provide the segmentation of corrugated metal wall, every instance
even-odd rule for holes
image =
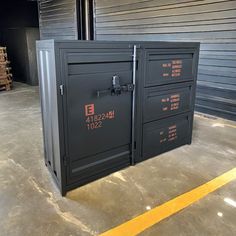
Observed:
[[[77,24],[77,15],[76,0],[38,0],[39,14],[39,19],[40,35],[41,39],[78,39],[78,33],[79,35]]]
[[[201,41],[200,63],[199,67],[198,84],[197,102],[196,106],[197,110],[236,120],[236,0],[135,0],[95,0],[95,8],[96,22],[95,26],[96,34],[96,39],[105,40],[148,40],[189,41]]]

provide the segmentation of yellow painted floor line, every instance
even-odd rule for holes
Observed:
[[[236,179],[236,168],[235,168],[196,188],[173,199],[147,212],[110,230],[106,232],[101,234],[100,236],[135,236],[166,218],[172,215],[185,208],[214,191],[218,189],[228,183]]]

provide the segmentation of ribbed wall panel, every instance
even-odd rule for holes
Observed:
[[[67,40],[74,39],[78,39],[77,15],[76,8],[76,0],[39,0],[38,4],[39,8],[39,21],[40,33],[41,39],[69,39]]]
[[[236,0],[136,0],[95,0],[96,30],[96,39],[103,40],[143,40],[166,41],[201,41],[201,48],[198,80],[199,82],[196,106],[197,110],[216,115],[236,120],[236,98],[232,95],[236,93]]]

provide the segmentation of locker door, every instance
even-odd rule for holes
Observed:
[[[65,96],[66,102],[65,114],[66,128],[66,155],[69,160],[67,184],[72,184],[75,182],[83,184],[99,177],[107,174],[124,167],[130,165],[131,145],[132,113],[132,96],[134,87],[132,83],[132,50],[127,52],[117,52],[119,51],[108,52],[72,53],[67,55],[68,66],[67,67],[66,92]]]

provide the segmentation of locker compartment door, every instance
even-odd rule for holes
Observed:
[[[186,83],[188,84],[174,86],[169,85],[168,87],[164,86],[160,86],[152,88],[146,88],[144,94],[144,115],[143,113],[144,122],[148,122],[185,112],[190,111],[192,103],[192,93],[193,89],[192,84]]]
[[[146,159],[152,157],[180,146],[189,143],[191,136],[191,128],[192,118],[189,112],[184,114],[179,115],[148,123],[143,125],[143,159]]]
[[[180,82],[190,81],[194,79],[193,76],[193,55],[192,53],[182,54],[174,54],[160,55],[153,53],[150,52],[147,57],[147,66],[146,64],[147,72],[147,77],[145,83],[145,87],[175,83]]]
[[[75,182],[83,184],[104,175],[129,165],[130,163],[130,157],[132,117],[132,52],[127,53],[117,52],[112,53],[108,53],[68,54],[68,79],[66,82],[66,97],[67,101],[66,114],[67,138],[66,137],[67,155],[70,161],[68,173],[69,177],[67,181],[69,185]]]

